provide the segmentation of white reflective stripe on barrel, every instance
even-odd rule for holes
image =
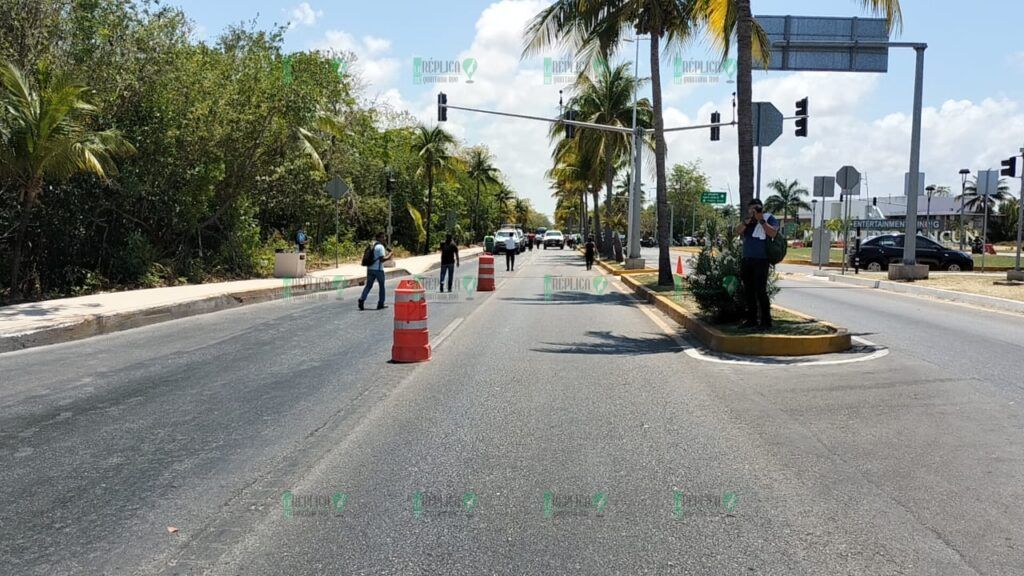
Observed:
[[[395,302],[418,302],[425,299],[425,292],[421,291],[412,293],[398,292],[396,290],[395,297]]]
[[[428,326],[426,320],[412,321],[404,321],[394,320],[394,330],[426,330]]]
[[[492,279],[495,277],[493,273],[489,274],[481,274],[483,273],[479,274],[479,278],[484,279]]]

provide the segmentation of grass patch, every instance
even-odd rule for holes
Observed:
[[[703,321],[728,335],[736,336],[756,334],[750,330],[740,329],[736,323],[721,324],[712,322],[709,318],[702,314],[685,280],[680,280],[678,276],[674,276],[676,283],[675,287],[658,286],[658,274],[638,274],[630,277],[640,284],[652,290],[670,298],[689,312]],[[778,309],[772,309],[773,328],[765,334],[778,335],[801,336],[814,336],[835,334],[834,328],[812,319],[809,320]]]

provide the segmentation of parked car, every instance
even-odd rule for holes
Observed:
[[[543,243],[544,249],[557,246],[560,249],[564,249],[565,245],[565,239],[561,231],[552,230],[545,233]]]
[[[652,237],[648,236],[648,237],[641,238],[640,243],[641,247],[653,247],[657,246],[656,240]]]
[[[851,266],[857,266],[868,271],[881,271],[887,269],[890,263],[900,263],[903,257],[905,234],[888,234],[868,239],[861,243],[860,250],[850,255],[848,262]],[[916,259],[919,264],[927,264],[930,269],[953,271],[971,271],[974,267],[974,261],[970,254],[957,250],[948,249],[926,237],[918,236],[916,242]]]
[[[698,246],[698,241],[695,237],[691,236],[683,236],[681,244],[683,246]]]

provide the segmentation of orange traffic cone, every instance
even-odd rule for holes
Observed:
[[[676,270],[676,274],[683,276],[684,274],[684,266],[683,261],[681,256],[678,257],[678,258]]]

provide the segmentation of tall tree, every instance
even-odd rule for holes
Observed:
[[[421,124],[416,128],[412,144],[412,148],[419,159],[418,176],[425,178],[428,189],[425,219],[426,239],[423,253],[428,253],[431,249],[431,243],[433,196],[435,181],[437,177],[450,177],[458,163],[457,159],[453,154],[453,150],[456,145],[456,140],[452,135],[439,126],[429,127]]]
[[[771,47],[763,30],[757,24],[752,15],[751,0],[695,0],[692,5],[693,18],[702,23],[712,41],[720,50],[723,59],[728,58],[734,37],[737,45],[737,102],[738,160],[740,187],[740,206],[745,206],[754,196],[753,130],[752,111],[752,74],[754,62],[767,63]],[[902,16],[899,0],[858,0],[868,11],[886,18],[891,28],[899,31],[902,26]]]
[[[608,66],[596,66],[595,79],[586,74],[579,75],[573,87],[574,95],[569,102],[569,107],[577,112],[577,120],[619,128],[631,128],[633,120],[634,96],[645,81],[633,77],[630,64],[621,64],[612,68]],[[611,210],[614,179],[619,168],[630,163],[633,147],[631,134],[584,128],[579,128],[576,136],[581,153],[600,159],[604,180],[606,219]],[[652,124],[652,111],[650,102],[645,98],[636,101],[636,125],[649,130]],[[606,257],[611,254],[611,238],[602,238],[600,245]],[[564,125],[554,125],[553,134],[564,134]],[[654,144],[650,139],[644,139],[647,149],[653,152]]]
[[[63,180],[80,173],[91,173],[104,180],[117,173],[115,158],[133,154],[135,149],[115,130],[93,131],[90,121],[98,111],[90,102],[91,90],[84,85],[68,81],[62,76],[48,77],[44,74],[38,82],[32,82],[13,64],[0,65],[0,177],[16,183],[20,197],[20,210],[10,266],[11,299],[19,299],[22,291],[21,266],[26,236],[34,208],[48,181]]]
[[[661,50],[690,37],[692,16],[688,2],[680,0],[559,0],[538,13],[528,25],[526,32],[527,43],[524,56],[554,45],[567,46],[576,50],[586,59],[606,58],[618,50],[625,36],[649,35],[656,179],[657,191],[659,250],[659,285],[672,286],[673,282],[669,250],[669,233],[666,174],[666,146],[662,108],[661,72],[660,59]]]
[[[808,190],[800,185],[798,180],[786,181],[776,179],[769,183],[769,188],[775,192],[765,200],[764,206],[767,211],[782,214],[782,224],[784,229],[790,213],[797,218],[800,209],[810,210],[811,206],[802,198],[808,194]]]
[[[470,149],[466,162],[468,178],[475,184],[475,195],[472,224],[474,242],[480,239],[479,212],[481,189],[498,185],[500,172],[494,165],[494,158],[486,148],[479,146]]]

